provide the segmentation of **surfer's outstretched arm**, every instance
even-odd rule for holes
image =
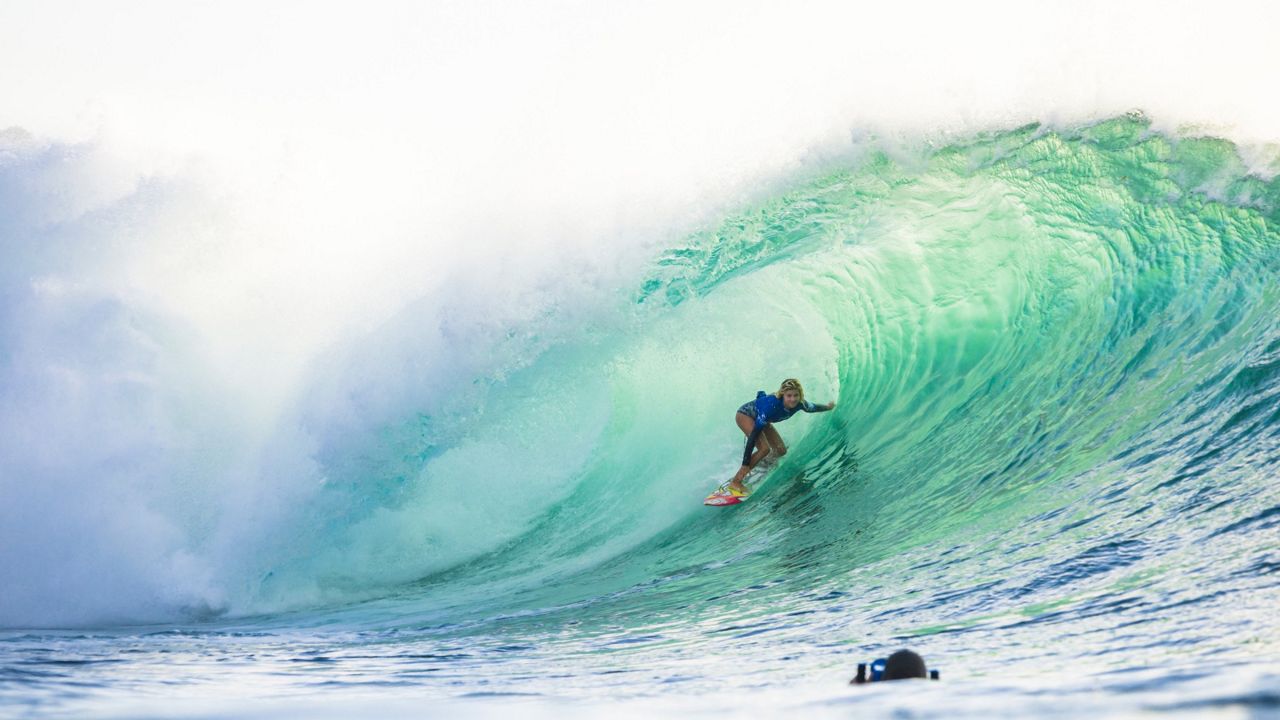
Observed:
[[[801,407],[805,413],[819,413],[831,411],[835,408],[836,403],[833,401],[825,405],[816,405],[807,401],[804,401]]]

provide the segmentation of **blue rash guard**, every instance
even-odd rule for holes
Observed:
[[[784,421],[800,411],[811,413],[827,412],[828,408],[815,405],[807,401],[803,401],[790,411],[784,406],[783,401],[774,395],[768,394],[763,391],[758,391],[756,399],[745,404],[739,408],[737,412],[754,418],[754,427],[747,441],[742,464],[744,466],[749,465],[751,455],[758,439],[765,426],[771,423]]]

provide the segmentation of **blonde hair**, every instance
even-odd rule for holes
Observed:
[[[798,393],[800,402],[804,403],[804,390],[799,380],[794,378],[788,378],[783,381],[778,391],[774,394],[780,401],[785,392],[793,390]]]

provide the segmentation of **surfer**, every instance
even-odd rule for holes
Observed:
[[[742,405],[734,415],[738,426],[747,437],[741,467],[728,485],[729,493],[740,497],[749,493],[742,481],[752,468],[772,453],[780,458],[787,453],[787,449],[773,424],[787,419],[800,410],[809,413],[830,411],[836,407],[834,401],[824,405],[815,405],[805,400],[803,388],[797,379],[790,378],[783,381],[778,391],[772,395],[759,390],[755,399]]]

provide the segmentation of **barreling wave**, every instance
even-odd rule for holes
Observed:
[[[555,334],[513,328],[478,345],[504,359],[501,370],[387,402],[395,388],[351,385],[372,366],[412,363],[427,347],[403,340],[420,332],[422,318],[409,312],[333,369],[302,423],[321,442],[316,457],[326,487],[305,515],[319,519],[275,552],[249,606],[295,603],[301,587],[314,602],[381,599],[327,614],[379,626],[546,610],[636,603],[654,613],[687,611],[694,597],[755,592],[753,606],[859,585],[881,600],[928,571],[928,556],[949,555],[941,587],[981,585],[980,598],[958,593],[946,601],[965,613],[1039,597],[1048,602],[1128,568],[1161,566],[1181,586],[1222,557],[1193,548],[1211,538],[1228,538],[1240,563],[1266,552],[1258,533],[1280,522],[1280,499],[1270,479],[1280,455],[1280,180],[1249,173],[1231,142],[1210,138],[1165,136],[1135,115],[1064,132],[1035,125],[911,153],[875,151],[833,167],[662,254],[621,318]],[[800,416],[780,428],[793,449],[756,498],[736,510],[705,510],[698,499],[733,470],[742,440],[730,421],[736,405],[787,376],[802,377],[812,400],[840,403],[834,415]],[[357,426],[329,422],[332,398],[379,410]]]
[[[487,316],[461,301],[414,306],[327,360],[252,462],[182,469],[209,456],[181,423],[201,414],[189,405],[165,427],[189,444],[181,457],[149,450],[168,477],[193,476],[192,488],[171,487],[144,504],[174,552],[135,562],[199,574],[199,587],[117,617],[162,617],[178,604],[189,619],[225,615],[292,624],[305,611],[309,623],[382,628],[571,612],[575,622],[603,624],[619,615],[691,626],[727,601],[765,611],[811,612],[856,588],[862,610],[912,605],[967,622],[1018,607],[1053,608],[1105,586],[1143,584],[1170,594],[1275,562],[1265,536],[1280,520],[1280,497],[1271,478],[1280,454],[1280,180],[1251,172],[1227,140],[1161,135],[1137,115],[1066,131],[1034,126],[910,150],[873,148],[838,162],[663,252],[621,302],[565,305],[554,292],[524,294],[518,322]],[[832,414],[799,417],[780,427],[792,450],[755,498],[730,511],[703,508],[700,498],[734,470],[743,440],[730,419],[739,403],[786,377],[801,377],[811,400],[839,402]],[[219,517],[202,516],[191,499],[213,494],[205,477],[217,469],[242,475]],[[135,343],[153,364],[157,345]],[[139,439],[157,426],[139,421]],[[933,633],[924,619],[903,622]]]

